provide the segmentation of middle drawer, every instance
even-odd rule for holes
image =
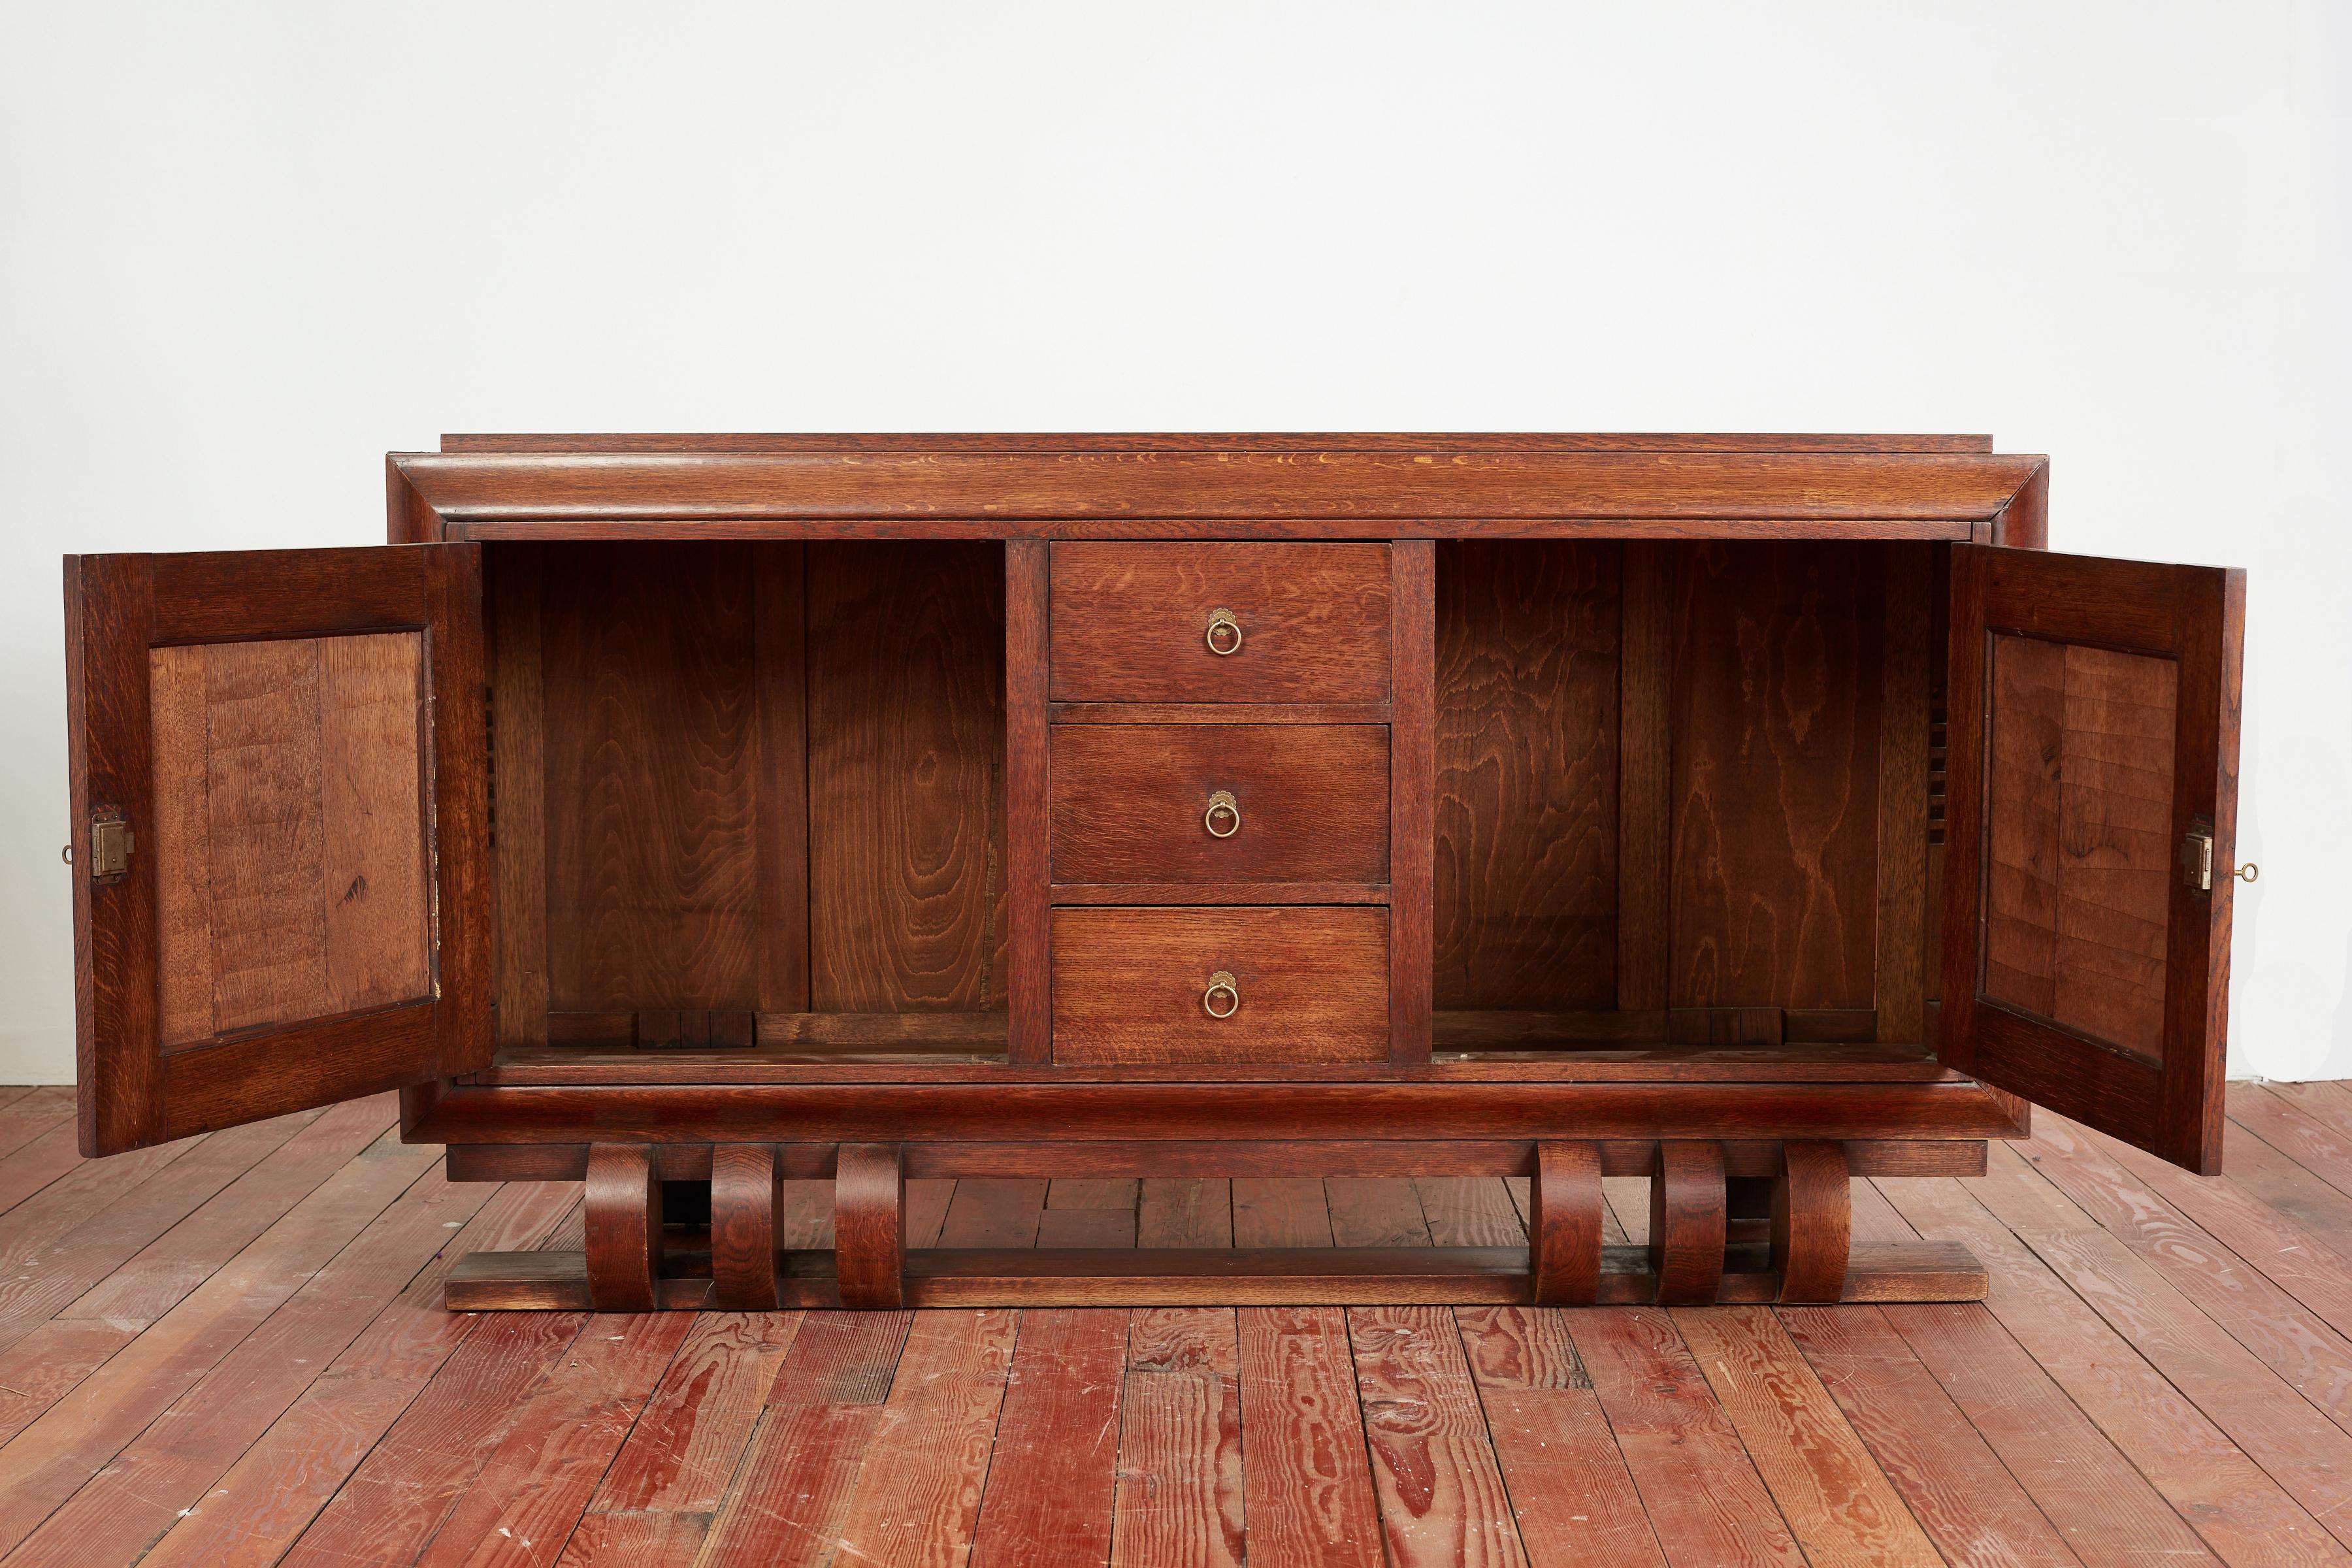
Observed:
[[[1303,882],[1385,883],[1389,878],[1389,731],[1385,725],[1059,725],[1051,742],[1051,865],[1055,884]]]

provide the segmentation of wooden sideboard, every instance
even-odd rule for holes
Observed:
[[[1858,1173],[1972,1174],[2039,1102],[2197,1171],[2220,1164],[2243,574],[2047,552],[2045,463],[1969,437],[1396,436],[471,437],[388,459],[388,546],[66,559],[81,1142],[95,1156],[397,1088],[407,1140],[444,1143],[454,1179],[585,1181],[586,1250],[468,1258],[449,1280],[452,1307],[730,1308],[1041,1303],[1952,1300],[1981,1294],[1983,1270],[1957,1245],[1850,1243],[1847,1193]],[[1528,1247],[1307,1251],[908,1249],[904,1183],[917,1176],[1524,1176]],[[782,1247],[780,1183],[835,1183],[834,1247]],[[1605,1241],[1601,1177],[1650,1179],[1647,1245]]]

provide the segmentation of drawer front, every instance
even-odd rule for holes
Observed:
[[[1057,884],[1230,881],[1384,883],[1388,879],[1389,741],[1385,725],[1065,725],[1052,731],[1052,876]]]
[[[1052,912],[1053,1053],[1055,1061],[1091,1063],[1352,1062],[1386,1059],[1389,1041],[1388,910],[1381,908],[1057,909]],[[1219,974],[1231,976],[1231,991],[1205,996]]]
[[[1056,542],[1050,553],[1050,697],[1059,702],[1381,702],[1390,700],[1391,569],[1389,546],[1378,543],[1141,542]],[[1212,648],[1211,622],[1223,610],[1233,624],[1219,627]]]

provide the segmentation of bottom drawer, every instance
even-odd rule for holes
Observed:
[[[1052,1050],[1055,1061],[1165,1063],[1337,1062],[1384,1060],[1389,1050],[1389,911],[1383,908],[1066,908],[1054,910],[1052,923]],[[1210,995],[1221,974],[1230,982]]]

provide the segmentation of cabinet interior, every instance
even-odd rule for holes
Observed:
[[[1436,548],[1436,781],[1433,975],[1437,1050],[1761,1047],[1836,1054],[1924,1054],[1935,984],[1942,832],[1942,703],[1948,546],[1893,542],[1641,542],[1540,540],[1441,542]]]
[[[492,831],[499,906],[499,1039],[502,1048],[758,1050],[764,1056],[1003,1054],[1005,999],[1003,547],[992,542],[500,542],[487,547],[492,669]]]
[[[750,1053],[777,1061],[1002,1060],[1006,999],[1003,546],[992,542],[570,542],[488,544],[499,1044],[503,1052]],[[1503,1053],[1780,1051],[1811,1058],[1925,1055],[1936,989],[1947,546],[1909,542],[1445,541],[1436,547],[1435,1047],[1441,1060]]]

